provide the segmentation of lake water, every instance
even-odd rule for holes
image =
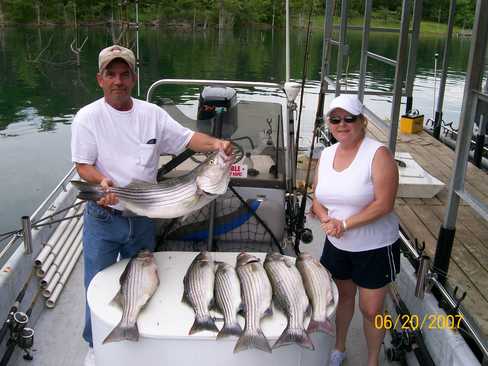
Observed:
[[[88,37],[81,54],[80,67],[76,66],[70,46],[75,37],[74,30],[66,28],[0,28],[0,197],[0,233],[19,228],[21,215],[30,215],[70,168],[70,124],[73,116],[79,108],[101,96],[101,91],[96,84],[97,60],[99,50],[112,42],[108,29],[82,29],[77,33],[80,41]],[[221,34],[213,31],[191,33],[151,28],[140,31],[141,89],[143,96],[152,81],[163,78],[192,78],[282,82],[285,74],[284,32],[245,29],[240,31],[226,31]],[[434,82],[434,55],[436,51],[442,56],[443,36],[422,37],[418,51],[417,74],[414,92],[414,106],[428,117],[432,117]],[[444,106],[444,120],[457,122],[461,106],[465,73],[469,49],[470,39],[454,39],[451,48],[451,57]],[[308,102],[316,98],[321,60],[321,33],[312,34],[311,55],[306,92]],[[372,60],[368,66],[367,85],[370,90],[391,90],[395,68]],[[291,79],[301,79],[304,47],[306,36],[304,31],[294,30],[291,37]],[[361,32],[351,31],[349,35],[350,55],[347,69],[349,86],[352,90],[357,83],[361,45]],[[396,58],[398,35],[371,33],[370,50],[388,57]],[[177,95],[180,102],[192,105],[197,89],[186,87],[167,88],[158,96]],[[388,98],[371,97],[365,99],[373,109],[382,116],[390,116]],[[304,121],[308,128],[312,121]]]

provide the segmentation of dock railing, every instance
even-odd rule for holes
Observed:
[[[357,94],[359,99],[364,102],[364,95],[377,95],[392,96],[392,104],[390,118],[388,122],[376,114],[365,104],[364,115],[374,124],[388,135],[388,146],[392,153],[395,152],[402,97],[406,96],[406,112],[412,111],[416,60],[423,0],[403,0],[399,41],[396,60],[369,51],[369,34],[371,30],[372,0],[365,0],[362,44],[358,90],[342,90],[342,70],[343,56],[348,52],[347,39],[347,22],[348,0],[342,0],[339,31],[339,40],[332,39],[333,19],[333,0],[325,0],[325,8],[323,54],[321,77],[325,86],[321,89],[321,93],[333,93],[337,96],[342,93]],[[456,147],[456,158],[449,189],[449,198],[444,220],[439,234],[433,268],[436,273],[432,280],[439,296],[456,311],[460,309],[459,304],[445,287],[454,236],[459,200],[465,200],[484,220],[488,222],[488,205],[464,189],[464,182],[475,116],[482,110],[488,111],[488,81],[485,90],[480,90],[484,71],[484,63],[488,41],[488,23],[481,16],[488,14],[488,0],[477,0],[475,23],[473,30],[460,123]],[[374,92],[366,90],[367,63],[370,58],[395,68],[394,86],[390,92]],[[481,353],[483,366],[488,364],[488,349],[486,341],[481,335],[475,323],[466,317],[465,327],[469,338],[473,339]],[[338,47],[338,53],[335,80],[330,74],[331,46]],[[455,10],[455,0],[451,0],[448,33],[452,33]],[[447,43],[444,53],[443,69],[447,70],[447,53],[449,51]],[[412,30],[409,30],[410,18],[413,3]],[[488,112],[483,117],[484,127],[488,122]],[[411,252],[415,253],[414,257],[418,259],[418,252],[410,245]],[[405,243],[409,240],[402,234]],[[443,94],[439,101],[441,107]],[[407,41],[410,32],[410,42]],[[461,307],[461,313],[465,315]]]

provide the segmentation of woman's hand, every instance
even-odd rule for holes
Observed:
[[[345,229],[341,220],[336,219],[328,217],[327,220],[323,221],[321,219],[321,227],[327,235],[338,238],[341,238],[345,231]]]
[[[119,201],[115,193],[110,192],[110,187],[113,187],[113,181],[107,178],[103,178],[100,183],[100,185],[104,190],[106,193],[106,195],[96,202],[101,206],[108,206],[117,204]]]

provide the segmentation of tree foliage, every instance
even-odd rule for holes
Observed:
[[[218,24],[220,12],[223,8],[227,24],[236,25],[256,23],[272,24],[273,20],[278,24],[283,22],[285,0],[138,0],[141,22],[158,22],[162,24],[170,22],[177,22]],[[78,21],[83,22],[102,22],[117,18],[120,14],[120,10],[124,5],[134,20],[133,11],[135,0],[0,0],[0,11],[4,21],[14,23],[31,23],[36,24],[39,20],[41,24],[58,23],[73,23],[73,6],[77,7]],[[423,0],[423,19],[446,22],[448,18],[450,0]],[[374,0],[373,9],[376,18],[400,19],[402,0]],[[323,14],[324,0],[289,0],[294,17],[302,19],[309,11],[312,4],[315,16]],[[457,6],[456,25],[467,27],[472,26],[476,0],[457,0]],[[350,16],[361,16],[364,11],[364,0],[350,0]],[[341,0],[336,0],[336,10],[339,11]]]

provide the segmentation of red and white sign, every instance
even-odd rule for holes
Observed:
[[[233,164],[231,167],[231,177],[246,178],[247,176],[247,165],[243,164]]]

